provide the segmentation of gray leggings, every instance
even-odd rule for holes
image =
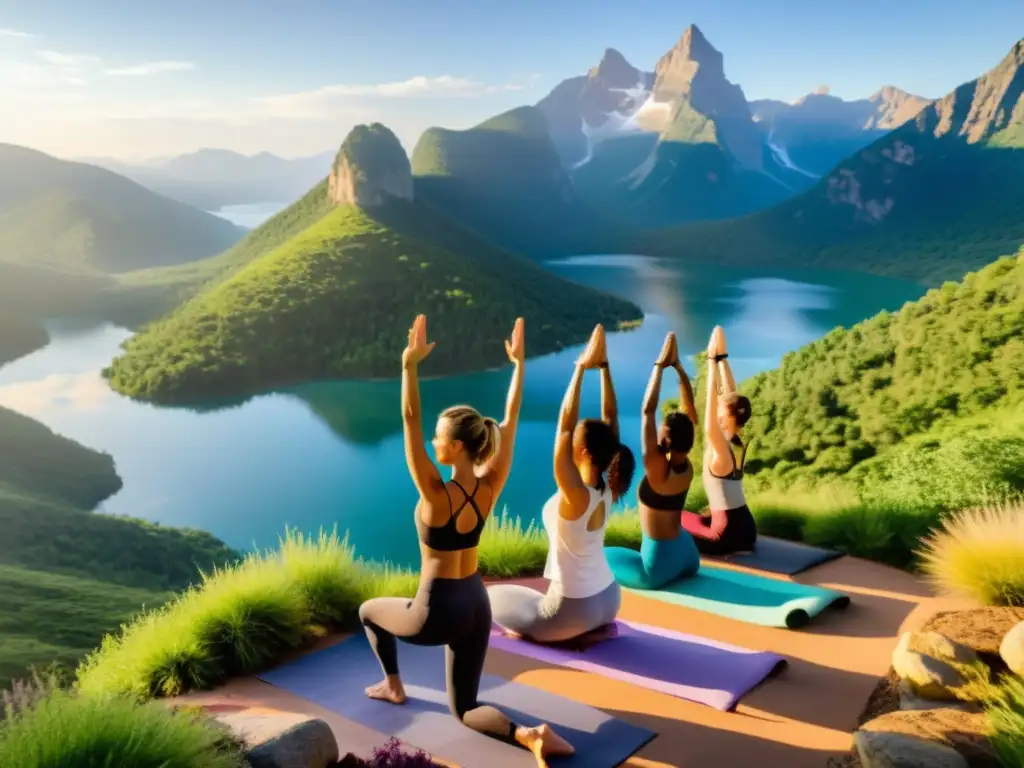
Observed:
[[[592,596],[584,598],[568,598],[563,596],[558,583],[551,583],[546,594],[525,586],[515,585],[497,585],[488,588],[493,621],[503,628],[536,642],[551,643],[568,641],[600,627],[615,622],[621,603],[621,591],[618,583],[613,581],[606,589]]]

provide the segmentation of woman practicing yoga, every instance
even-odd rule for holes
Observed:
[[[710,517],[687,512],[682,517],[684,526],[694,537],[698,549],[702,554],[721,555],[753,551],[757,536],[756,525],[745,499],[742,482],[746,447],[738,435],[751,416],[751,404],[747,397],[735,393],[735,382],[728,364],[724,331],[717,325],[712,333],[707,352],[708,381],[705,420],[706,439],[702,477],[710,511]],[[738,460],[734,448],[740,450]]]
[[[452,479],[446,484],[426,452],[422,431],[417,366],[435,346],[426,341],[426,318],[421,315],[414,321],[403,356],[402,403],[406,457],[410,473],[421,495],[414,514],[421,548],[421,576],[415,598],[376,598],[361,604],[359,615],[386,679],[366,690],[367,696],[400,705],[407,700],[398,669],[396,638],[415,645],[446,645],[447,691],[451,713],[471,729],[532,751],[540,768],[545,768],[548,755],[571,755],[575,750],[546,724],[535,727],[517,725],[498,709],[478,703],[477,697],[492,625],[490,603],[477,569],[477,546],[486,520],[508,477],[521,405],[524,361],[524,325],[520,317],[505,348],[514,368],[502,425],[466,406],[449,407],[438,419],[433,444],[438,462],[453,468]]]
[[[612,506],[628,489],[636,466],[631,451],[619,441],[617,408],[607,357],[604,330],[599,324],[577,364],[561,407],[554,448],[554,475],[558,490],[543,507],[542,519],[550,541],[545,577],[551,580],[546,594],[521,585],[501,585],[488,588],[495,622],[508,634],[543,643],[563,642],[587,635],[593,639],[610,630],[620,607],[621,593],[605,557],[603,545],[606,522]],[[580,392],[584,370],[601,369],[602,420],[589,419],[578,422]]]
[[[635,589],[657,589],[674,580],[697,573],[700,562],[699,553],[692,537],[682,526],[681,516],[694,473],[688,455],[693,446],[697,417],[690,380],[679,362],[676,335],[669,333],[652,372],[644,399],[642,415],[642,436],[644,475],[638,488],[639,510],[643,534],[640,552],[618,547],[605,549],[607,558],[618,584]],[[659,429],[656,424],[662,375],[666,368],[675,368],[679,378],[680,409],[666,415]]]

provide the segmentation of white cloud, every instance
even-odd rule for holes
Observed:
[[[42,60],[54,66],[63,67],[75,68],[90,64],[94,64],[98,62],[99,58],[95,56],[82,54],[65,54],[50,50],[36,50],[35,55]]]
[[[170,72],[190,71],[195,69],[194,63],[185,61],[153,61],[131,66],[106,69],[105,74],[115,76],[146,76]]]
[[[0,28],[0,37],[23,38],[31,38],[35,36],[30,33],[8,28]]]
[[[296,118],[321,117],[337,108],[346,100],[354,97],[409,98],[425,96],[440,97],[472,97],[509,91],[523,90],[524,86],[516,84],[490,85],[474,80],[446,75],[437,77],[416,76],[403,81],[374,84],[335,84],[308,91],[282,94],[256,99],[275,115]]]

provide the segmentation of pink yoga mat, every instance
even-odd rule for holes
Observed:
[[[771,652],[755,651],[657,627],[619,620],[616,624],[618,635],[579,651],[542,645],[528,641],[509,638],[498,630],[492,632],[490,647],[553,664],[605,676],[726,711],[733,710],[741,698],[766,679],[782,670],[788,664],[784,658]]]

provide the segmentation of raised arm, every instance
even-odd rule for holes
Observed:
[[[507,480],[512,466],[514,448],[522,402],[523,394],[525,347],[525,333],[523,317],[516,320],[511,339],[505,342],[506,351],[514,367],[506,402],[504,419],[500,425],[501,439],[499,452],[489,464],[482,477],[490,483],[493,497],[497,497]]]
[[[567,506],[574,510],[585,511],[589,498],[573,457],[573,435],[578,419],[580,394],[584,368],[582,364],[577,361],[560,410],[555,440],[554,455],[554,476],[563,500],[563,508]]]
[[[716,326],[708,346],[707,369],[707,385],[705,419],[705,433],[712,452],[713,470],[717,463],[731,451],[718,419],[719,379],[719,373],[718,358],[720,354],[720,344],[719,337],[721,329]]]
[[[685,412],[695,426],[698,424],[698,418],[691,381],[680,363],[678,359],[672,367],[676,370],[679,380],[679,410]]]
[[[660,386],[664,369],[677,363],[678,357],[676,337],[671,331],[667,336],[652,371],[645,394],[642,407],[642,450],[645,473],[648,478],[663,478],[668,472],[667,458],[660,449],[657,432],[657,413],[660,397]]]
[[[433,500],[443,486],[439,472],[427,453],[423,434],[421,409],[418,383],[417,366],[432,350],[434,343],[426,344],[426,317],[420,314],[416,319],[409,333],[408,346],[403,353],[402,394],[402,409],[404,440],[407,464],[414,483],[423,498]]]

